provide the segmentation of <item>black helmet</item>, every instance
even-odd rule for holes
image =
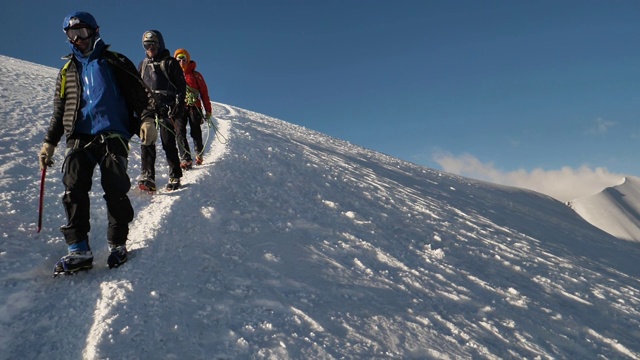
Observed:
[[[157,30],[149,30],[145,32],[144,32],[142,37],[142,41],[143,45],[150,43],[156,43],[158,47],[158,51],[161,51],[165,49],[165,45],[162,34]]]

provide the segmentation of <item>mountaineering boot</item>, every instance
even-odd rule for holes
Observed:
[[[184,170],[188,170],[192,169],[193,164],[192,161],[193,160],[185,160],[181,162],[180,167]]]
[[[142,179],[138,181],[138,188],[143,191],[155,192],[156,190],[156,185],[154,180],[149,178],[145,178],[147,179]]]
[[[60,261],[54,266],[54,277],[60,274],[68,275],[83,270],[88,270],[92,268],[93,256],[88,244],[88,241],[85,241],[68,246],[68,254],[62,257]]]
[[[169,182],[166,187],[166,189],[170,191],[179,189],[181,185],[180,180],[180,178],[170,178]]]
[[[128,253],[125,245],[109,245],[110,251],[111,251],[107,261],[108,266],[110,269],[118,267],[126,262],[128,257],[127,258]]]
[[[196,158],[196,165],[202,165],[203,161],[203,157],[201,155],[197,155]]]

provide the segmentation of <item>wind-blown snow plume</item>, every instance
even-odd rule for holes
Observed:
[[[536,169],[529,171],[523,169],[514,171],[506,172],[496,168],[493,163],[483,163],[474,156],[467,154],[457,156],[441,153],[435,157],[435,161],[447,172],[501,184],[529,189],[546,194],[564,202],[595,194],[607,187],[621,182],[625,175],[612,173],[606,169],[599,167],[594,169],[585,165],[578,168],[565,167],[555,170]]]

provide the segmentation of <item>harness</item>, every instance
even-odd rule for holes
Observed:
[[[200,93],[198,89],[191,87],[187,85],[186,90],[187,88],[187,91],[185,95],[185,102],[186,106],[194,106],[199,98],[200,97]]]

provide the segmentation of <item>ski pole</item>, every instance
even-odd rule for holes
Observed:
[[[40,190],[39,197],[39,211],[38,218],[37,233],[41,232],[42,224],[43,213],[44,195],[45,179],[47,166],[46,166],[42,169],[41,174]]]

